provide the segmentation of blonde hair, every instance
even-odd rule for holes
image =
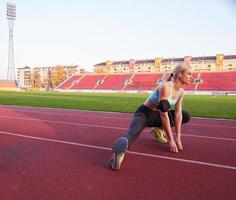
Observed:
[[[178,77],[179,73],[181,73],[185,71],[190,68],[192,67],[188,64],[182,63],[181,63],[177,65],[174,69],[172,73],[173,78],[175,81]]]

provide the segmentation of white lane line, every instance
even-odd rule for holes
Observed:
[[[43,107],[27,106],[21,105],[23,106],[11,105],[0,105],[0,109],[2,106],[3,110],[5,108],[17,108],[21,110],[25,111],[24,108],[43,110],[56,111],[54,110],[61,111],[68,111],[77,113],[78,112],[95,113],[101,114],[99,113],[110,114],[117,114],[117,115],[121,114],[121,115],[126,113],[120,112],[107,111],[85,110],[77,109],[61,108],[57,108]],[[130,114],[132,114],[131,112]]]
[[[78,113],[84,117],[86,116],[90,118],[97,118],[95,119],[99,118],[97,117],[105,119],[122,120],[126,120],[130,121],[132,117],[130,116],[131,117],[124,116],[126,117],[109,116],[104,116],[99,114],[95,115],[90,113],[84,113],[80,112],[82,113]],[[236,129],[236,126],[230,126],[220,125],[208,124],[194,123],[185,124],[188,126],[195,126],[208,127],[221,128],[232,129]],[[60,114],[58,113],[46,112],[34,111],[30,111],[26,110],[28,111],[20,111],[18,112],[25,113],[31,113],[38,114],[49,115],[53,115],[57,116]],[[78,117],[79,115],[77,114],[69,114],[63,113],[62,116],[74,117]],[[236,125],[236,120],[235,123]]]
[[[195,135],[186,134],[182,134],[182,136],[191,137],[199,138],[210,139],[220,140],[231,141],[236,141],[236,139],[231,138],[227,138],[219,137],[209,136]]]
[[[82,115],[83,116],[93,117],[95,118],[100,117],[98,118],[103,118],[107,119],[107,118],[111,119],[112,117],[112,119],[127,120],[131,119],[131,115],[129,116],[122,116],[120,117],[108,115],[102,115],[102,113],[90,113],[93,111],[86,112],[82,112],[84,111],[77,113],[79,112],[75,113],[61,113],[49,111],[50,112],[42,111],[38,111],[35,109],[33,110],[18,110],[14,112],[27,113],[41,114],[46,115],[57,115],[55,116],[61,115],[65,116],[78,117]],[[117,115],[122,113],[116,113]]]
[[[144,156],[148,157],[157,158],[168,160],[176,161],[181,162],[194,164],[198,165],[202,165],[212,167],[222,168],[225,169],[236,170],[236,167],[234,166],[224,165],[213,163],[206,162],[200,161],[190,160],[186,159],[176,158],[165,156],[151,154],[138,152],[130,151],[127,152],[127,153],[136,155],[140,156]],[[100,146],[84,144],[80,143],[71,142],[60,140],[51,139],[25,135],[14,133],[2,131],[0,131],[0,134],[4,135],[8,135],[13,136],[20,137],[24,138],[37,140],[51,142],[77,146],[90,148],[97,149],[106,150],[111,151],[111,148],[104,147]]]
[[[49,120],[39,119],[30,118],[14,117],[4,116],[0,116],[0,118],[6,118],[11,119],[22,120],[43,122],[49,123],[64,124],[70,125],[83,126],[93,127],[100,128],[116,129],[121,130],[127,130],[127,128],[115,127],[100,125],[95,125],[83,123],[76,123],[72,122],[60,121]]]
[[[211,163],[200,161],[190,160],[186,159],[176,158],[165,156],[156,155],[143,153],[138,152],[128,151],[129,153],[137,155],[141,155],[149,157],[159,158],[168,160],[172,160],[182,162],[189,163],[193,164],[202,165],[213,167],[223,168],[228,169],[236,170],[236,167],[235,166],[223,165],[219,164]]]
[[[127,131],[128,128],[118,127],[111,126],[99,125],[95,125],[83,123],[77,123],[62,121],[46,120],[40,119],[28,118],[16,117],[4,116],[0,116],[0,118],[4,118],[20,120],[34,121],[39,122],[53,123],[58,124],[62,124],[78,126],[94,127],[99,128],[113,129],[118,130],[122,130]],[[193,137],[209,139],[221,140],[228,141],[236,141],[236,139],[232,138],[216,137],[206,136],[198,135],[182,134],[182,136]],[[145,130],[143,131],[145,132],[149,132],[151,131]]]
[[[102,111],[101,112],[95,111],[77,110],[64,109],[46,108],[42,108],[42,109],[51,111],[56,110],[61,111],[65,110],[66,111],[77,111],[74,113],[63,113],[60,115],[67,116],[71,116],[75,117],[79,115],[77,114],[80,114],[84,116],[86,115],[91,118],[92,117],[97,118],[97,117],[106,119],[123,120],[131,120],[132,114],[129,115],[131,116],[120,116],[118,117],[117,115],[121,115],[123,114],[125,115],[125,113],[112,112],[108,112]],[[190,124],[186,124],[189,125],[195,126],[210,127],[222,128],[231,129],[236,129],[236,126],[215,125],[208,124],[192,123]],[[34,111],[30,110],[19,110],[16,112],[35,113],[47,115],[57,115],[57,116],[61,113],[36,111],[36,109]],[[212,120],[218,121],[231,121],[236,123],[236,120],[217,119],[209,118],[192,117],[193,119]],[[116,115],[117,116],[104,116],[100,114],[107,113]],[[33,108],[32,109],[36,107],[28,107],[26,108],[31,108]],[[12,107],[16,107],[18,106],[14,106]],[[38,110],[38,107],[35,108],[37,108]]]
[[[204,124],[194,123],[190,123],[192,124],[187,124],[185,125],[189,125],[193,126],[191,125],[196,126],[210,127],[223,128],[232,129],[236,129],[236,125],[235,127],[231,126],[218,125]]]
[[[107,111],[102,111],[84,110],[74,109],[60,108],[56,108],[42,107],[28,106],[20,105],[22,106],[14,105],[0,105],[0,109],[2,106],[3,110],[5,108],[11,107],[9,108],[17,108],[21,110],[23,107],[23,109],[25,108],[34,109],[54,111],[56,110],[61,111],[69,111],[77,113],[82,112],[84,115],[84,112],[91,113],[96,113],[101,114],[99,113],[119,115],[128,114],[126,113],[119,112]],[[227,121],[236,122],[236,120],[232,119],[226,119],[216,118],[198,117],[191,117],[194,119],[206,120],[219,121]],[[131,115],[134,113],[127,113]]]

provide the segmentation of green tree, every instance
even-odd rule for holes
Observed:
[[[66,71],[63,66],[56,66],[54,70],[53,78],[53,82],[55,86],[59,85],[60,83],[66,79]]]
[[[42,83],[40,74],[39,70],[34,70],[32,77],[32,81],[34,89],[35,88],[40,88]]]
[[[52,69],[49,68],[48,71],[48,75],[46,85],[46,89],[47,91],[51,91],[53,89],[54,85],[53,80]]]

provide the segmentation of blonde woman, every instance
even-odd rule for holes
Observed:
[[[182,110],[182,103],[184,95],[184,91],[183,86],[191,84],[192,78],[192,71],[191,66],[183,63],[176,66],[171,74],[171,75],[165,77],[165,80],[156,87],[145,102],[137,108],[136,112],[135,112],[129,128],[127,133],[123,136],[117,139],[112,149],[113,154],[109,164],[110,168],[115,170],[119,169],[124,158],[126,151],[130,148],[132,143],[138,138],[142,131],[146,127],[158,127],[153,129],[152,128],[152,132],[159,141],[163,143],[167,142],[163,135],[166,134],[168,138],[169,147],[171,152],[177,153],[179,151],[183,150],[183,145],[181,139],[181,124],[186,123],[190,120],[190,116],[188,112]],[[172,127],[175,127],[175,138],[172,132]],[[171,106],[175,106],[175,110],[170,110]]]

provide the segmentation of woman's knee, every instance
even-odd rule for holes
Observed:
[[[125,137],[127,137],[129,141],[134,142],[139,136],[145,127],[146,126],[144,126],[140,124],[138,125],[136,126],[138,127],[132,127],[128,129],[127,136]]]
[[[186,111],[182,111],[182,123],[188,123],[190,121],[191,117],[191,115]]]

